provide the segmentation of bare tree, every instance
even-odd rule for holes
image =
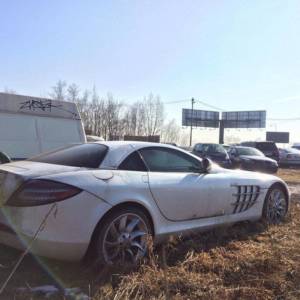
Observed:
[[[180,138],[180,126],[177,124],[175,119],[173,119],[170,121],[162,127],[161,134],[161,141],[166,142],[178,143]]]
[[[146,134],[151,136],[154,135],[159,134],[161,128],[163,124],[164,112],[164,107],[162,102],[161,101],[159,96],[153,97],[155,96],[151,93],[144,101],[143,106],[143,111],[145,120],[146,128]]]
[[[164,108],[159,96],[155,96],[151,94],[142,101],[138,101],[130,105],[122,103],[109,94],[104,98],[100,98],[94,85],[92,91],[85,90],[80,97],[80,88],[74,83],[68,86],[65,81],[59,80],[52,89],[51,95],[54,99],[61,100],[67,100],[76,103],[85,129],[94,134],[109,139],[126,135],[155,135],[160,134],[163,129],[164,140],[173,140],[178,138],[174,135],[177,130],[174,123],[168,124],[163,128],[163,124]]]
[[[67,95],[66,99],[71,102],[75,102],[74,103],[78,102],[79,98],[80,89],[79,88],[77,84],[73,83],[72,84],[68,86],[67,91]]]
[[[54,99],[54,100],[58,100],[62,101],[65,100],[66,96],[66,89],[67,85],[66,81],[60,80],[56,83],[56,85],[52,87],[52,92],[49,93],[50,97]]]

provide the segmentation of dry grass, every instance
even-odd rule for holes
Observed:
[[[277,175],[283,179],[288,183],[296,184],[300,184],[300,169],[291,169],[288,168],[284,169],[279,169],[278,173]]]
[[[44,265],[52,272],[51,276],[30,257],[25,260],[8,287],[3,299],[30,299],[28,295],[16,295],[15,288],[20,286],[56,283],[65,286],[80,286],[87,292],[90,285],[94,300],[109,299],[236,299],[300,299],[300,194],[296,188],[293,198],[290,214],[283,225],[267,227],[260,223],[241,223],[234,226],[220,229],[207,233],[201,234],[185,240],[173,240],[163,249],[155,251],[147,263],[134,270],[126,268],[86,271],[81,266],[65,264],[44,260]],[[0,250],[0,264],[11,266],[17,257],[17,252],[3,246]],[[300,170],[296,171],[285,169],[278,173],[295,187],[296,183],[300,183]],[[10,268],[4,269],[0,267],[0,283],[4,280]],[[40,299],[38,296],[31,299]]]
[[[300,299],[300,203],[293,203],[291,215],[285,223],[279,226],[274,226],[266,228],[260,223],[254,224],[248,223],[238,224],[233,227],[204,234],[168,247],[166,261],[167,266],[163,268],[158,263],[150,265],[144,265],[137,271],[120,277],[120,282],[115,288],[109,283],[100,287],[93,299],[183,299],[236,299]]]

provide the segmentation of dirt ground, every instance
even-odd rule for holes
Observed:
[[[130,270],[125,267],[121,269],[90,269],[83,265],[62,263],[50,260],[27,256],[10,281],[0,299],[46,299],[41,296],[34,296],[30,293],[17,290],[21,287],[34,287],[40,285],[54,285],[61,289],[67,287],[80,287],[86,295],[90,295],[94,300],[107,299],[236,299],[300,299],[300,170],[286,169],[281,169],[278,175],[288,182],[292,195],[290,214],[285,222],[278,226],[267,227],[261,223],[240,223],[233,226],[209,232],[183,240],[173,240],[163,249],[157,250],[150,254],[150,260],[135,270]],[[4,282],[21,253],[8,247],[0,246],[0,285]],[[68,299],[61,296],[57,296],[49,299]]]

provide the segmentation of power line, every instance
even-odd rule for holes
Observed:
[[[184,100],[180,100],[165,102],[162,103],[164,104],[172,104],[185,102],[190,101],[190,99],[186,99]]]
[[[217,107],[213,105],[207,103],[201,100],[197,100],[195,101],[203,105],[219,111],[224,111],[226,110],[219,107]]]

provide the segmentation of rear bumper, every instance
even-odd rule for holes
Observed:
[[[44,240],[37,238],[32,245],[30,252],[36,255],[66,261],[77,261],[81,260],[84,256],[86,252],[88,244],[66,242],[66,243],[59,242],[55,241]],[[10,233],[6,231],[0,231],[0,243],[14,248],[22,251],[25,250],[30,243],[33,238],[25,235]]]
[[[60,260],[73,261],[78,261],[83,258],[88,248],[94,229],[101,218],[111,207],[109,204],[86,192],[82,192],[74,197],[57,203],[57,209],[53,210],[47,219],[45,225],[39,233],[34,241],[30,250],[34,254]],[[22,250],[30,245],[40,225],[51,208],[53,204],[31,207],[2,207],[0,217],[0,243]]]

